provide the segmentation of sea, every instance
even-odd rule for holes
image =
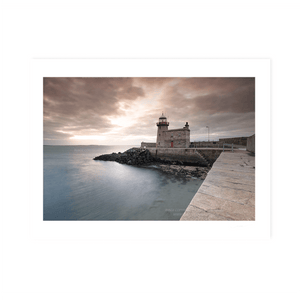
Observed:
[[[44,146],[43,165],[43,219],[48,221],[63,220],[179,220],[203,181],[198,178],[185,178],[164,173],[154,165],[145,167],[132,166],[106,161],[96,161],[92,159],[102,154],[109,154],[113,152],[122,152],[134,146],[93,146]]]

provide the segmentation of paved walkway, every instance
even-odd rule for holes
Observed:
[[[206,178],[184,213],[180,220],[255,220],[255,157],[246,151],[237,151],[233,152],[222,152],[219,157],[213,165]]]
[[[218,147],[213,148],[209,147],[198,147],[196,148],[188,148],[190,149],[205,150],[218,150],[223,151],[223,147],[218,148]],[[232,151],[231,148],[224,148],[224,152],[227,151]]]

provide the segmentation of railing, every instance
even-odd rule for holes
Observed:
[[[225,148],[224,146],[226,146],[224,145],[231,146],[231,150],[233,153],[233,144],[228,144],[224,143],[223,146],[223,153]]]
[[[169,126],[169,122],[158,122],[156,123],[157,127],[159,125],[164,125]]]

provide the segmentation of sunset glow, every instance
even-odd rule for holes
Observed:
[[[163,110],[170,123],[170,129],[183,127],[186,121],[190,123],[191,141],[207,140],[207,130],[205,126],[209,126],[211,137],[216,140],[223,137],[246,136],[252,135],[255,130],[255,78],[249,78],[44,78],[44,144],[51,145],[86,144],[96,144],[109,145],[128,144],[139,145],[141,141],[155,142],[156,130],[156,123]]]

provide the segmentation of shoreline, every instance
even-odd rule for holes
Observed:
[[[167,159],[158,158],[151,155],[150,151],[148,149],[138,148],[131,148],[122,153],[121,152],[108,154],[104,154],[93,158],[93,160],[112,161],[122,164],[132,165],[132,166],[157,169],[165,173],[186,178],[199,178],[204,181],[208,173],[211,168],[210,166],[203,166],[197,162],[193,163],[186,163],[182,161]]]
[[[172,164],[156,163],[152,164],[140,166],[138,167],[150,168],[162,171],[164,173],[176,176],[182,177],[187,179],[191,178],[205,180],[206,177],[208,173],[211,168],[207,167],[192,166],[182,165]]]

